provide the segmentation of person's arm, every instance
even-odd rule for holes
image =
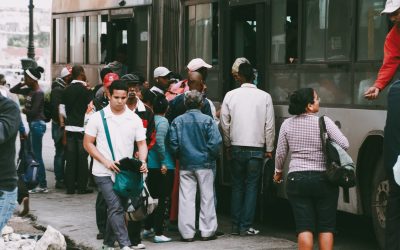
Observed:
[[[213,158],[217,158],[219,156],[220,148],[222,142],[222,138],[217,126],[213,120],[210,120],[209,124],[208,125],[208,129],[207,133],[208,135],[207,148],[209,153]]]
[[[51,92],[51,96],[50,100],[52,108],[53,109],[52,112],[54,112],[54,116],[58,118],[58,120],[54,122],[59,123],[60,123],[59,117],[60,115],[59,110],[59,106],[61,102],[62,96],[62,90],[58,88],[56,88]]]
[[[21,121],[21,116],[15,114],[19,114],[19,110],[17,104],[15,104],[12,100],[6,99],[8,100],[2,100],[2,105],[0,105],[0,144],[4,143],[13,137],[18,131]],[[1,100],[2,99],[6,97],[1,96]]]
[[[136,141],[138,148],[138,156],[139,160],[143,163],[140,169],[140,172],[144,173],[148,173],[146,161],[148,153],[147,145],[146,140]]]
[[[288,143],[286,136],[286,123],[284,122],[281,127],[280,130],[276,152],[275,159],[275,172],[274,174],[273,181],[277,183],[281,183],[282,182],[283,170],[284,163],[288,153],[289,148]]]
[[[169,126],[168,122],[164,121],[158,124],[156,130],[156,147],[154,147],[160,159],[162,165],[166,165],[166,150],[165,143],[166,143],[165,139],[167,135],[169,127]]]
[[[227,97],[225,97],[222,104],[220,114],[220,126],[222,130],[224,143],[226,147],[230,147],[231,146],[230,135],[231,122],[231,118],[228,105],[227,102]]]
[[[270,95],[268,93],[267,98],[266,116],[265,127],[265,138],[266,148],[265,157],[268,158],[272,158],[272,152],[274,149],[275,131],[275,127],[274,112],[272,100]]]
[[[176,155],[180,154],[179,153],[179,145],[178,130],[176,122],[172,122],[171,127],[170,125],[169,136],[169,146],[172,152]]]
[[[19,83],[10,89],[10,92],[15,94],[28,95],[31,90],[29,87],[25,88],[21,88],[27,85],[24,84],[26,83],[21,83],[23,82]]]
[[[33,117],[38,115],[40,112],[40,108],[42,107],[43,109],[44,101],[44,93],[40,91],[41,92],[36,92],[32,95],[32,99],[31,103],[32,103],[31,109],[27,110],[28,109],[24,109],[25,111],[24,113],[29,117]]]
[[[337,126],[330,118],[325,116],[324,119],[326,126],[327,132],[330,139],[336,143],[345,150],[346,150],[349,148],[349,144],[348,140]]]

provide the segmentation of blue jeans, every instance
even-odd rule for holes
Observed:
[[[263,148],[232,146],[232,164],[231,168],[232,182],[231,211],[232,217],[232,232],[238,233],[239,232],[243,232],[249,229],[252,225],[254,219],[258,189],[258,184],[261,173],[264,152]]]
[[[38,174],[39,186],[42,188],[47,188],[47,185],[45,169],[43,160],[42,155],[42,142],[44,134],[46,130],[46,124],[45,122],[41,120],[36,120],[38,121],[31,121],[29,124],[30,130],[29,134],[33,151],[36,159],[40,165],[39,164]]]
[[[64,149],[64,145],[62,144],[62,140],[64,132],[60,127],[59,125],[53,122],[52,123],[52,138],[54,142],[55,150],[54,163],[53,161],[54,166],[54,170],[56,181],[63,181],[64,179],[64,170],[65,164]]]
[[[17,188],[16,188],[12,191],[10,191],[0,190],[0,232],[6,224],[9,219],[12,215],[15,208],[17,204]]]
[[[95,181],[102,194],[107,205],[107,217],[106,230],[103,243],[108,246],[113,246],[116,239],[122,249],[125,246],[130,246],[131,244],[128,236],[128,232],[127,228],[125,224],[125,214],[124,210],[123,205],[126,201],[120,197],[114,192],[113,187],[113,183],[110,177],[101,177],[95,176]]]

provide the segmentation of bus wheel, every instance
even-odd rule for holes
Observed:
[[[383,250],[385,239],[385,235],[386,213],[386,209],[389,192],[389,184],[387,176],[383,164],[383,157],[378,162],[374,175],[372,182],[372,186],[371,211],[372,219],[375,235],[379,245]]]

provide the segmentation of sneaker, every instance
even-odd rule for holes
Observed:
[[[249,228],[249,229],[243,232],[241,232],[241,235],[247,236],[251,236],[256,235],[260,233],[260,231],[253,228]]]
[[[132,245],[131,248],[132,249],[145,249],[146,247],[144,244],[140,243],[136,245]]]
[[[170,242],[172,239],[163,235],[157,236],[158,235],[154,236],[154,241],[155,243],[159,243]]]
[[[30,194],[39,193],[47,193],[49,192],[47,188],[43,188],[37,187],[33,189],[28,191]]]
[[[142,233],[142,238],[149,238],[153,236],[154,236],[154,229],[152,228],[149,230],[144,229]]]
[[[127,246],[123,246],[125,247],[121,248],[121,250],[132,250],[132,248]]]
[[[104,250],[115,250],[115,248],[114,247],[106,246],[108,245],[103,245],[101,249]]]
[[[21,208],[19,214],[19,216],[23,217],[24,216],[28,214],[29,212],[29,199],[28,197],[24,197],[22,201],[20,206]]]

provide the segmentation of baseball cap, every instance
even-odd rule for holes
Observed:
[[[61,70],[60,77],[61,78],[63,78],[71,74],[71,72],[72,68],[65,67]]]
[[[114,73],[110,73],[106,74],[103,80],[103,85],[105,88],[109,88],[109,87],[112,83],[113,81],[118,80],[119,80],[119,78],[118,74]]]
[[[387,0],[385,6],[384,10],[381,12],[381,16],[383,14],[388,14],[392,13],[398,9],[400,8],[400,0]]]
[[[246,58],[242,57],[238,58],[237,58],[232,66],[232,73],[238,73],[239,69],[239,66],[243,63],[250,63]]]
[[[154,78],[160,77],[164,77],[168,75],[170,72],[171,74],[171,71],[165,67],[164,67],[160,66],[162,67],[157,67],[154,71]]]
[[[208,68],[212,68],[212,66],[211,65],[206,63],[203,59],[199,58],[194,58],[196,59],[193,59],[188,63],[187,68],[191,71],[195,71],[203,67]]]
[[[120,80],[125,80],[128,84],[130,83],[141,84],[142,82],[140,80],[139,76],[138,76],[135,74],[126,74],[120,78],[122,79]]]

